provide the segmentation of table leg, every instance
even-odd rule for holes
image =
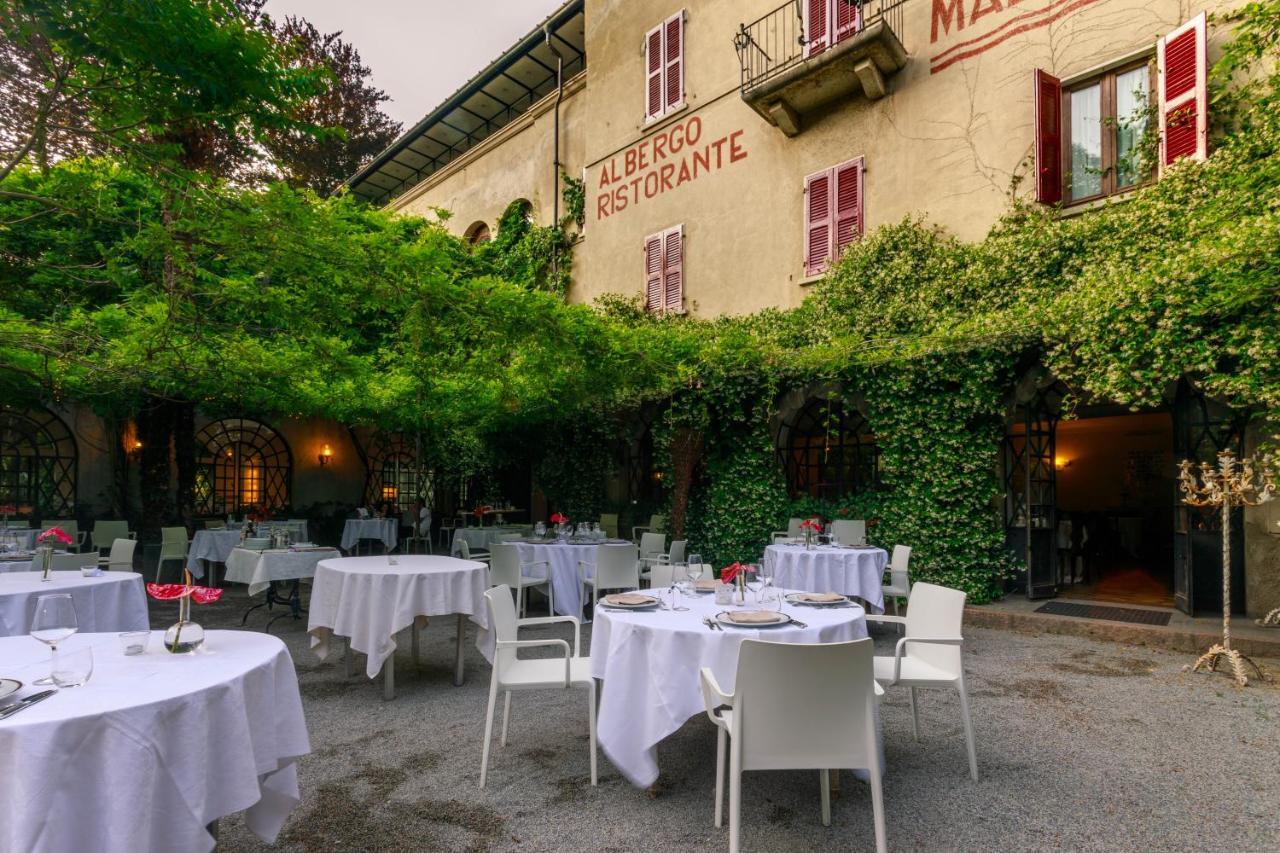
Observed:
[[[344,656],[345,676],[349,681],[353,676],[353,661],[354,655],[352,651],[349,638],[344,638]]]
[[[411,636],[412,658],[415,666],[419,666],[419,626],[416,617],[411,628],[412,633]]]
[[[462,614],[457,614],[456,656],[454,686],[461,686],[464,682],[465,669],[464,654],[465,626],[465,616]]]
[[[384,683],[383,697],[384,701],[391,701],[395,697],[394,672],[394,652],[392,656],[388,657],[383,667]]]

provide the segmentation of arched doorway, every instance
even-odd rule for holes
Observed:
[[[41,518],[74,517],[77,492],[78,447],[73,435],[63,420],[47,408],[36,406],[19,409],[0,405],[0,504],[14,506],[16,514]]]
[[[195,481],[195,501],[197,514],[212,516],[241,513],[250,509],[281,510],[289,508],[291,501],[292,459],[290,449],[282,436],[273,428],[262,422],[244,418],[233,418],[210,422],[196,434],[197,466]]]
[[[366,468],[365,501],[368,506],[379,506],[388,501],[400,511],[411,509],[415,500],[421,498],[430,505],[433,485],[431,472],[421,465],[414,441],[401,433],[380,432],[371,436],[365,456]]]
[[[807,496],[830,500],[874,489],[879,482],[879,452],[869,423],[856,408],[837,396],[811,398],[797,410],[783,417],[778,432],[778,447],[784,468],[789,491],[793,497]]]

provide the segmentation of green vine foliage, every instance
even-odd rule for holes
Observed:
[[[562,173],[562,198],[565,204],[566,214],[560,225],[564,226],[569,222],[574,223],[579,231],[585,226],[585,180],[574,178],[566,173]]]
[[[606,507],[606,486],[614,464],[614,439],[608,419],[597,416],[579,416],[551,430],[544,438],[544,446],[535,470],[535,480],[548,499],[550,512],[563,512],[574,522],[597,520]]]
[[[571,277],[573,239],[560,225],[540,226],[533,223],[526,201],[516,200],[507,207],[499,221],[496,237],[476,248],[475,257],[481,273],[488,273],[531,290],[545,291],[562,296],[567,292]]]

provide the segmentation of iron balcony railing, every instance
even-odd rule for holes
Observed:
[[[805,29],[805,0],[791,0],[751,23],[741,24],[734,41],[741,65],[741,91],[745,97],[754,89],[803,62],[808,56],[807,46],[809,42]],[[900,40],[902,32],[903,7],[908,0],[835,0],[839,4],[859,6],[859,31],[882,20]]]

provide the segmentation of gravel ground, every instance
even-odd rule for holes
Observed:
[[[1226,677],[1184,673],[1185,656],[1079,638],[969,629],[967,659],[981,781],[969,780],[956,698],[944,691],[921,691],[921,741],[912,741],[905,690],[890,690],[882,709],[887,765],[885,788],[889,848],[896,850],[1275,850],[1280,847],[1280,690],[1274,682],[1237,690]],[[704,717],[695,718],[660,746],[660,794],[635,789],[601,756],[600,787],[589,787],[586,724],[581,691],[516,694],[509,747],[494,750],[487,791],[477,788],[489,670],[468,638],[468,678],[463,688],[452,687],[453,620],[436,620],[423,634],[422,665],[414,670],[405,642],[397,663],[397,699],[383,703],[379,687],[362,676],[345,681],[340,659],[321,663],[308,650],[304,621],[280,620],[272,630],[288,644],[297,666],[313,751],[300,762],[303,801],[273,849],[255,839],[236,815],[221,821],[220,851],[399,851],[724,850],[728,831],[712,827],[714,729]],[[744,849],[778,851],[873,849],[869,791],[846,773],[829,829],[820,824],[817,772],[751,772],[744,777]],[[217,604],[197,611],[205,627],[237,627],[246,602],[239,587]],[[154,626],[173,620],[172,606],[152,604]],[[895,634],[878,634],[878,649],[891,653]],[[530,637],[567,635],[562,627],[527,632]],[[256,610],[248,627],[261,629],[267,616]],[[1280,676],[1280,661],[1264,661],[1264,667]]]

